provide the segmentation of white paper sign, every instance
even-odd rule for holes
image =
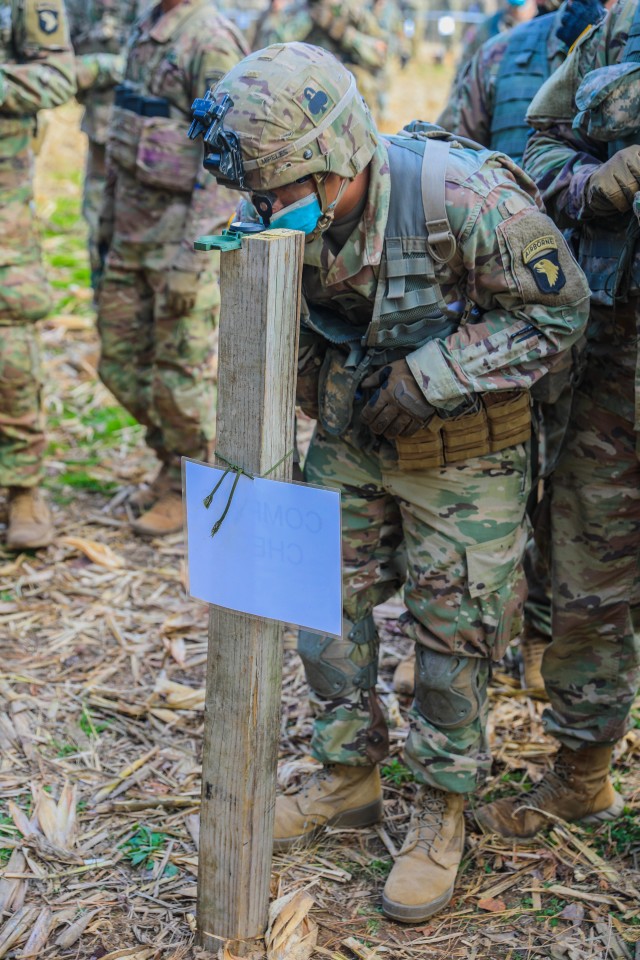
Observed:
[[[183,474],[187,540],[189,591],[192,596],[232,610],[289,623],[330,634],[340,634],[342,625],[340,495],[338,491],[265,479],[240,476],[227,514],[215,536],[211,536],[211,528],[225,510],[236,474],[228,473],[207,509],[202,502],[225,473],[221,469],[186,459],[183,463]]]

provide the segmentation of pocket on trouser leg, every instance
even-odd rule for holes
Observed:
[[[456,626],[455,649],[476,650],[483,655],[497,660],[502,656],[507,647],[521,631],[523,619],[523,611],[527,590],[523,567],[523,558],[528,536],[527,528],[524,524],[504,537],[466,547],[467,586],[461,602]]]

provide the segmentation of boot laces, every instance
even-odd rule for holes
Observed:
[[[436,840],[443,840],[441,831],[447,809],[447,798],[445,792],[434,789],[425,788],[417,797],[407,837],[401,851],[403,853],[407,853],[414,849],[421,841],[432,845]]]
[[[544,812],[553,801],[557,801],[558,795],[567,789],[567,782],[560,776],[556,770],[552,770],[528,793],[520,797],[518,806],[521,808],[531,808],[538,809]]]

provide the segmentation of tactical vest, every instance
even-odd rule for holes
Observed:
[[[445,339],[459,327],[462,314],[445,304],[435,273],[436,262],[448,263],[458,251],[446,214],[445,185],[450,149],[460,149],[460,142],[437,128],[415,123],[410,134],[388,138],[391,188],[383,251],[371,319],[365,330],[349,320],[351,310],[361,306],[351,294],[330,295],[326,307],[313,308],[305,324],[330,343],[319,378],[320,421],[326,432],[340,437],[348,431],[355,410],[365,402],[359,387],[369,371],[406,356],[433,339]],[[517,409],[509,405],[506,413],[500,405],[502,398],[488,398],[487,407],[482,406],[460,420],[443,421],[435,416],[426,431],[407,442],[397,441],[400,464],[404,469],[424,469],[477,456],[526,440],[530,431],[529,399],[524,391],[514,391],[508,402],[515,400]],[[486,159],[489,151],[464,140],[465,145],[478,152],[478,168]],[[415,185],[421,183],[422,203],[416,203]],[[504,421],[496,427],[492,419],[502,417]],[[432,129],[425,138],[423,129]]]
[[[107,152],[111,161],[134,175],[143,186],[170,192],[191,194],[201,169],[202,155],[201,145],[186,136],[190,117],[183,106],[166,97],[150,95],[158,78],[162,76],[166,45],[158,49],[157,62],[150,64],[142,82],[135,85],[128,81],[116,88],[115,99],[109,131]],[[135,46],[138,26],[131,37],[130,46]],[[200,12],[196,7],[193,14]]]
[[[640,233],[635,215],[631,213],[614,223],[608,228],[602,223],[593,224],[588,221],[580,225],[579,262],[589,280],[593,302],[605,306],[613,306],[617,300],[624,300],[630,284],[636,289],[640,288],[640,276],[631,276],[630,272],[633,267],[635,249]],[[621,62],[640,62],[640,4],[636,8]],[[639,143],[638,134],[633,138],[608,143],[608,154],[611,158],[622,148]]]
[[[517,163],[521,164],[530,130],[525,120],[527,110],[533,98],[551,73],[547,50],[549,37],[556,26],[556,13],[550,13],[536,18],[511,32],[496,78],[495,105],[490,128],[490,149],[505,153]]]

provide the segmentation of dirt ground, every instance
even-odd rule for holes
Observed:
[[[45,231],[44,249],[59,303],[41,330],[46,354],[46,403],[49,425],[47,484],[59,534],[50,549],[16,556],[0,549],[0,957],[22,957],[151,960],[196,960],[205,956],[193,946],[207,608],[187,598],[182,585],[184,548],[181,535],[144,543],[130,535],[127,494],[154,471],[153,457],[144,449],[143,434],[96,379],[97,344],[79,204],[83,148],[76,106],[57,111],[38,165],[37,200]],[[380,908],[380,891],[402,837],[415,785],[399,759],[408,705],[390,692],[393,668],[408,646],[394,631],[396,605],[377,610],[383,640],[380,687],[392,724],[392,755],[384,768],[385,828],[332,831],[309,850],[273,859],[273,896],[305,890],[313,900],[309,920],[319,928],[313,957],[337,960],[499,960],[640,960],[640,827],[636,816],[640,805],[640,710],[616,753],[615,782],[628,801],[624,817],[601,828],[558,825],[535,841],[517,846],[477,834],[470,816],[466,858],[449,908],[417,929],[385,921]],[[542,704],[524,697],[510,677],[498,675],[491,686],[494,775],[470,808],[492,796],[509,794],[540,779],[556,747],[541,731]],[[307,752],[311,724],[301,666],[287,634],[279,782],[288,786],[313,765]],[[436,67],[425,57],[396,78],[391,100],[397,127],[416,116],[433,120],[446,90],[452,64]],[[286,947],[278,956],[295,957]]]

